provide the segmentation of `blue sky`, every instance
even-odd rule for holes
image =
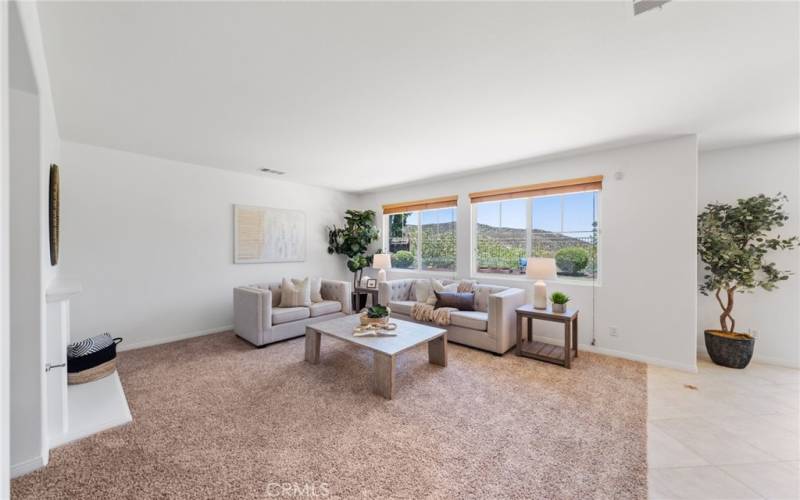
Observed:
[[[562,231],[561,224],[561,215],[562,197],[564,210],[563,225],[563,231],[592,231],[593,209],[597,192],[588,192],[557,196],[550,196],[533,198],[533,228],[550,231]],[[477,206],[477,221],[481,224],[524,229],[526,225],[526,199],[513,199],[508,201],[484,203]],[[451,222],[455,219],[455,208],[443,209],[411,213],[407,220],[407,225],[413,226],[417,224],[418,218],[421,214],[423,224]]]
[[[558,196],[538,197],[533,199],[533,228],[551,231],[562,231],[561,224],[561,205],[563,197],[564,212],[563,231],[592,231],[593,209],[596,192],[589,192]],[[526,225],[526,199],[515,199],[506,201],[480,204],[477,208],[477,221],[481,224],[525,229]]]

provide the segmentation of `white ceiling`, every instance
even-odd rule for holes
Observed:
[[[698,133],[702,148],[714,148],[799,134],[798,3],[673,1],[660,10],[633,17],[630,0],[608,3],[410,3],[52,2],[39,7],[60,132],[63,139],[250,173],[264,167],[287,171],[286,179],[351,191],[362,191],[470,169],[634,138]]]

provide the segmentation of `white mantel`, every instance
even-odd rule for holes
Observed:
[[[81,281],[69,279],[55,279],[48,287],[46,291],[46,302],[51,303],[68,300],[72,297],[82,292],[82,286]]]
[[[65,366],[52,369],[45,375],[48,401],[48,444],[50,449],[69,442],[131,421],[131,415],[117,372],[102,379],[84,384],[69,386],[67,382],[67,371]],[[81,282],[73,279],[56,279],[46,289],[47,315],[47,362],[52,365],[66,364],[66,352],[68,344],[73,341],[70,331],[70,301],[83,291]],[[85,332],[81,332],[80,338],[90,336]]]
[[[67,346],[70,341],[70,299],[78,295],[83,290],[80,282],[76,280],[55,279],[46,289],[46,363],[55,367],[45,372],[45,383],[47,398],[47,439],[50,449],[61,442],[68,431],[69,425],[69,409],[67,381],[66,354]]]

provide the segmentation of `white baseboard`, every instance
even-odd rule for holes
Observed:
[[[38,456],[31,459],[24,461],[20,463],[14,464],[10,467],[10,477],[13,478],[23,475],[27,474],[45,466],[46,464],[42,456]]]
[[[764,364],[789,368],[800,369],[800,363],[779,358],[775,358],[767,356],[754,355],[752,362],[760,364]],[[707,360],[711,360],[704,345],[698,343],[698,348],[697,353],[698,357]]]
[[[124,342],[119,345],[118,351],[126,351],[184,340],[190,338],[229,331],[233,330],[233,325],[227,325],[204,330],[180,334],[175,336],[152,339],[130,343],[126,343]]]
[[[602,347],[594,346],[587,344],[579,344],[579,351],[591,352],[630,360],[664,367],[694,373],[698,371],[696,365],[688,365],[658,358],[650,357]],[[534,335],[535,340],[556,345],[563,346],[563,342],[552,338]]]
[[[579,347],[583,350],[611,356],[663,367],[693,373],[698,372],[696,365],[685,364],[653,357],[634,354],[595,346],[588,345]]]

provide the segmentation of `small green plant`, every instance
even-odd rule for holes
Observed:
[[[401,250],[392,254],[392,266],[397,268],[404,269],[410,268],[414,263],[415,257],[413,253],[407,250]]]
[[[389,316],[389,309],[382,305],[374,305],[367,309],[367,316],[370,318],[381,318]]]
[[[566,304],[570,301],[570,297],[562,292],[553,292],[550,297],[551,302],[555,304]]]
[[[560,271],[567,274],[580,274],[587,266],[589,262],[589,253],[584,248],[578,247],[567,247],[558,251],[555,256],[557,266]]]

